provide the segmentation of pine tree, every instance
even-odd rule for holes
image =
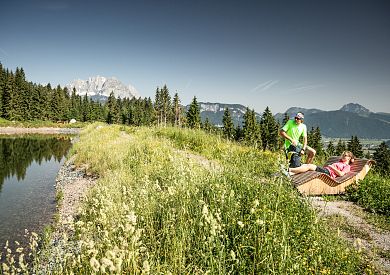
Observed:
[[[157,116],[157,124],[166,126],[168,122],[170,122],[173,116],[171,104],[171,99],[169,94],[169,90],[165,84],[162,89],[157,88],[155,96],[155,108]]]
[[[277,149],[278,145],[278,126],[268,106],[267,106],[262,116],[260,121],[261,131],[261,137],[263,150],[267,149],[273,151]]]
[[[15,74],[15,82],[16,94],[17,94],[15,99],[17,102],[15,105],[15,115],[16,115],[15,119],[20,120],[30,120],[31,118],[29,104],[31,101],[30,95],[31,95],[30,91],[28,90],[27,83],[25,79],[25,74],[23,68],[17,68]]]
[[[164,126],[165,126],[171,121],[172,115],[171,98],[169,92],[169,91],[166,85],[164,85],[161,91],[162,102],[162,106],[163,118],[162,116]]]
[[[206,118],[203,124],[203,130],[209,133],[211,133],[213,129],[213,125],[212,125],[207,117]]]
[[[163,113],[163,109],[162,104],[163,106],[161,93],[159,87],[157,87],[155,95],[155,99],[154,106],[156,113],[157,121],[157,125],[160,125],[162,122]]]
[[[152,101],[150,97],[146,99],[144,99],[143,113],[144,115],[142,125],[146,125],[148,126],[152,125],[155,121],[155,114]]]
[[[335,154],[339,156],[341,156],[342,153],[347,150],[347,148],[345,142],[340,139],[339,139],[337,144],[336,147]]]
[[[224,111],[222,122],[223,122],[223,133],[224,137],[230,140],[233,140],[235,135],[234,126],[229,109],[226,107]]]
[[[261,130],[260,125],[257,121],[254,110],[249,110],[248,106],[244,115],[243,130],[243,140],[245,144],[259,148],[262,146],[261,135]]]
[[[8,72],[6,75],[6,83],[5,88],[3,92],[3,115],[6,119],[10,120],[14,120],[18,118],[17,101],[18,103],[17,94],[17,93],[15,85],[14,76],[12,72]]]
[[[375,170],[379,172],[381,175],[390,176],[390,150],[388,146],[383,141],[375,151],[373,155],[374,159],[376,162],[375,166]]]
[[[40,108],[40,89],[42,88],[36,85],[33,85],[30,87],[31,91],[30,112],[30,115],[32,120],[41,119],[41,114],[42,110]]]
[[[180,100],[178,94],[179,93],[175,93],[173,100],[173,104],[174,122],[174,126],[176,126],[180,127],[181,125],[181,120],[182,112],[180,104]]]
[[[348,143],[347,147],[349,151],[351,151],[354,155],[354,156],[358,158],[363,157],[363,153],[362,146],[357,136],[352,136]]]
[[[243,130],[241,126],[239,125],[238,124],[235,130],[235,140],[238,141],[242,141],[243,139]]]
[[[78,97],[80,97],[76,94],[76,90],[77,89],[73,88],[70,99],[70,115],[69,113],[70,119],[74,119],[78,121],[82,120],[81,119],[80,112],[80,101]]]
[[[0,117],[3,117],[3,96],[5,85],[5,72],[1,63],[0,61]]]
[[[189,109],[186,114],[187,122],[188,127],[193,128],[200,128],[201,124],[200,111],[199,105],[198,105],[196,97],[194,97],[190,105]]]
[[[61,121],[65,120],[65,112],[66,108],[64,90],[58,85],[56,89],[52,90],[51,95],[50,103],[51,119],[54,121]]]
[[[119,122],[119,107],[117,104],[117,100],[115,97],[113,92],[111,92],[108,98],[107,103],[107,109],[108,113],[107,115],[106,122],[110,124],[114,124]]]
[[[323,149],[321,132],[319,127],[315,127],[317,128],[312,127],[311,131],[308,134],[308,145],[316,150],[317,155],[323,155]]]
[[[326,152],[328,156],[334,156],[336,151],[336,150],[334,146],[332,141],[330,141],[327,147],[327,148]]]

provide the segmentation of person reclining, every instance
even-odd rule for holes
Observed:
[[[328,175],[332,178],[335,179],[336,177],[340,177],[345,175],[346,173],[350,172],[351,167],[350,165],[353,161],[354,163],[354,158],[355,158],[352,152],[348,151],[344,151],[341,156],[340,160],[337,162],[327,166],[323,167],[317,166],[313,164],[302,164],[301,166],[293,168],[289,167],[287,172],[290,176],[293,175],[306,172],[307,171],[315,171],[327,174]]]

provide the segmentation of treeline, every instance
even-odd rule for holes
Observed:
[[[289,118],[285,112],[281,126],[275,119],[268,106],[258,120],[254,110],[246,109],[242,126],[234,126],[229,108],[225,109],[223,117],[223,128],[218,128],[211,124],[208,120],[202,121],[200,115],[200,107],[195,96],[187,111],[183,106],[177,93],[172,97],[166,85],[156,89],[154,101],[149,98],[115,98],[113,91],[105,103],[95,102],[86,95],[82,96],[76,94],[76,90],[69,91],[59,86],[52,88],[49,84],[45,86],[28,82],[25,78],[24,70],[17,68],[15,73],[4,68],[0,62],[0,117],[8,120],[27,121],[35,120],[62,121],[68,121],[72,119],[83,122],[102,121],[111,123],[139,126],[149,126],[154,125],[199,128],[211,133],[219,134],[230,140],[234,140],[259,149],[273,151],[281,149],[284,141],[279,135],[279,130]],[[351,151],[358,157],[363,157],[362,146],[357,136],[352,136],[350,141],[346,144],[340,140],[337,145],[330,143],[326,149],[324,148],[319,127],[308,130],[308,145],[316,149],[318,156],[335,155],[340,155],[343,150],[347,149]],[[381,145],[382,150],[385,145]]]

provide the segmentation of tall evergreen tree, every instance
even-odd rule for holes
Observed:
[[[246,113],[244,114],[243,131],[243,139],[244,143],[248,145],[253,146],[256,148],[261,148],[262,146],[261,133],[260,125],[257,121],[254,110],[250,110],[247,106]]]
[[[0,61],[0,117],[3,117],[3,95],[5,87],[5,70],[4,70],[2,65]]]
[[[173,116],[171,98],[169,92],[169,91],[166,85],[164,85],[160,90],[157,86],[157,88],[155,96],[155,108],[157,116],[157,124],[166,126],[167,124],[173,120]]]
[[[335,154],[339,156],[341,156],[342,153],[347,150],[347,148],[345,142],[340,139],[339,139],[337,144],[336,147]]]
[[[363,153],[362,146],[357,136],[352,136],[348,143],[347,147],[349,151],[351,151],[354,155],[354,156],[358,158],[363,157]]]
[[[224,111],[222,122],[223,122],[223,133],[224,137],[230,140],[233,140],[235,135],[234,126],[229,109],[226,107]]]
[[[107,103],[107,109],[108,113],[107,115],[106,122],[110,124],[118,123],[119,121],[120,116],[119,115],[119,107],[117,103],[117,99],[115,97],[113,92],[111,92],[108,98]]]
[[[376,160],[375,169],[376,171],[385,176],[390,176],[390,150],[388,146],[383,141],[375,151],[373,155],[375,162]]]
[[[182,110],[180,104],[180,100],[178,94],[179,93],[175,93],[173,100],[173,104],[174,122],[174,126],[181,126],[181,122]]]
[[[3,92],[3,117],[9,120],[13,120],[18,119],[18,115],[17,117],[18,112],[17,103],[18,103],[16,87],[15,86],[14,76],[12,72],[8,72],[6,75],[6,81],[5,88]]]
[[[314,128],[313,126],[312,128],[308,134],[308,145],[316,150],[316,154],[319,155],[323,155],[323,149],[321,132],[319,127]]]
[[[326,152],[328,156],[334,156],[336,151],[336,150],[334,146],[332,141],[330,141],[327,147],[327,148]]]
[[[143,112],[142,112],[143,114],[142,125],[146,125],[149,126],[153,124],[155,120],[155,114],[152,101],[150,97],[149,98],[145,98],[143,102],[143,108],[142,106]]]
[[[277,149],[278,147],[278,127],[277,123],[272,114],[268,106],[267,106],[262,116],[260,121],[261,131],[261,137],[263,150],[267,149],[273,151]]]
[[[169,91],[166,85],[165,84],[161,90],[162,104],[163,118],[162,116],[164,126],[165,126],[171,121],[172,113],[171,102],[171,98],[169,92]]]
[[[71,93],[70,102],[70,119],[75,119],[78,121],[82,120],[81,119],[81,106],[80,102],[79,97],[76,93],[76,89],[74,88],[73,88]]]
[[[29,104],[31,100],[30,95],[30,91],[28,90],[27,83],[25,79],[25,74],[23,68],[17,68],[15,74],[15,85],[16,93],[14,98],[16,102],[15,107],[15,115],[16,115],[15,119],[18,120],[31,120]]]
[[[159,125],[162,123],[163,119],[163,104],[162,91],[157,87],[155,95],[155,99],[154,106],[156,113],[157,121],[157,125]]]
[[[203,124],[203,130],[209,133],[211,133],[213,129],[213,127],[208,118],[206,116],[206,118]]]
[[[193,128],[200,128],[201,125],[200,110],[196,97],[194,97],[186,114],[187,122],[188,127]]]

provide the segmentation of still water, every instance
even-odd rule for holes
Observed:
[[[26,228],[30,231],[39,232],[47,225],[51,223],[55,209],[56,204],[55,199],[55,179],[60,168],[71,145],[71,136],[24,135],[19,137],[0,136],[0,248],[3,248],[6,240],[10,240],[10,245],[12,248],[15,240],[25,244],[24,232]]]

